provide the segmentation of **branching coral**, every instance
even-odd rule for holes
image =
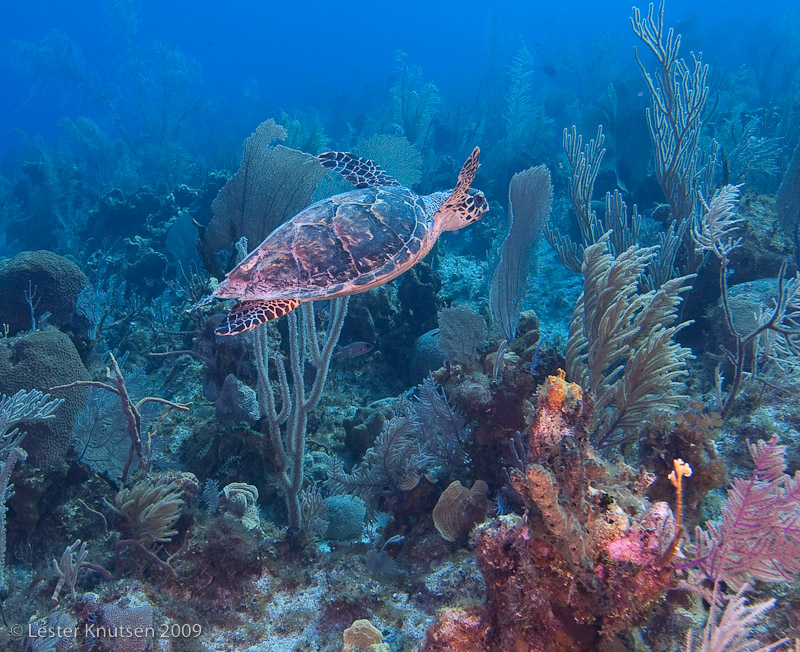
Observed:
[[[696,529],[694,545],[690,547],[691,561],[683,566],[689,569],[689,587],[703,595],[710,605],[710,612],[701,637],[699,652],[713,652],[731,649],[744,650],[756,649],[752,626],[775,602],[771,600],[747,606],[745,595],[751,581],[776,582],[793,580],[800,571],[800,536],[798,528],[800,500],[800,471],[793,476],[786,475],[786,447],[778,444],[777,437],[768,442],[762,441],[747,444],[755,467],[750,477],[733,480],[721,518]],[[767,651],[780,648],[788,639],[783,639],[757,649]],[[725,586],[738,588],[736,595],[726,595]],[[690,633],[686,652],[693,650]]]
[[[545,230],[546,237],[564,266],[575,272],[581,272],[586,248],[599,242],[600,238],[608,234],[609,249],[617,255],[637,243],[642,220],[635,208],[630,214],[620,192],[606,193],[604,217],[600,217],[592,204],[595,183],[605,154],[605,135],[601,124],[598,128],[596,136],[584,145],[575,125],[570,130],[564,129],[562,143],[573,174],[569,177],[569,191],[570,201],[580,232],[580,240],[576,241],[551,224]]]
[[[709,176],[703,174],[699,148],[699,137],[709,88],[707,81],[709,67],[701,62],[702,55],[692,55],[691,66],[678,56],[682,36],[671,28],[665,32],[664,19],[664,1],[654,17],[654,5],[650,3],[646,19],[637,7],[632,8],[634,13],[630,20],[634,33],[656,57],[658,69],[654,77],[650,75],[635,49],[635,55],[651,98],[651,107],[647,111],[647,118],[654,147],[656,177],[672,210],[673,218],[679,226],[692,220],[698,190],[702,190]],[[688,242],[684,242],[688,259],[689,272],[695,272],[701,263]]]
[[[127,480],[129,469],[135,457],[138,461],[139,470],[144,471],[149,470],[152,460],[151,456],[153,431],[143,432],[141,411],[143,406],[149,403],[153,403],[166,406],[168,411],[172,409],[188,411],[191,404],[183,404],[156,397],[147,396],[134,402],[129,395],[125,378],[113,353],[109,353],[112,366],[106,370],[107,377],[110,382],[106,383],[99,381],[75,381],[65,385],[61,385],[51,388],[52,391],[62,391],[77,387],[89,387],[105,390],[119,397],[122,410],[125,416],[130,443],[128,456],[122,474],[122,482]]]
[[[734,586],[740,586],[747,581],[757,580],[774,582],[792,580],[800,571],[800,515],[800,475],[790,476],[784,473],[786,447],[778,444],[777,437],[767,442],[762,441],[748,446],[755,468],[750,478],[733,480],[720,520],[709,522],[706,529],[698,528],[696,534],[696,549],[692,565],[701,571],[702,576],[717,583],[723,581]]]
[[[21,423],[52,419],[54,413],[63,403],[63,399],[54,399],[49,395],[36,390],[20,390],[11,396],[0,394],[0,608],[8,592],[5,573],[6,531],[6,502],[13,496],[12,471],[17,463],[27,458],[27,454],[19,445],[26,433],[15,426]]]
[[[422,73],[419,67],[408,65],[408,55],[400,50],[396,56],[399,82],[389,90],[392,98],[391,117],[394,124],[399,125],[408,141],[424,150],[433,134],[434,121],[437,116],[440,99],[437,87],[433,82],[423,82]]]
[[[324,337],[320,338],[316,330],[315,308],[311,302],[288,314],[288,375],[284,360],[277,351],[273,356],[269,348],[268,324],[263,325],[254,331],[254,346],[258,376],[258,402],[265,436],[264,441],[271,449],[277,468],[276,480],[285,498],[290,528],[298,528],[301,523],[301,511],[300,496],[303,489],[306,430],[309,417],[320,401],[325,385],[332,355],[339,338],[348,306],[348,296],[330,300],[327,327]],[[272,386],[269,373],[270,357],[277,376],[277,389]],[[310,382],[306,383],[306,364],[313,368],[314,373]]]
[[[797,650],[797,642],[793,648],[783,646],[790,642],[787,637],[762,646],[756,639],[757,633],[757,624],[766,612],[774,606],[776,600],[767,600],[748,605],[746,596],[749,586],[744,584],[730,600],[718,618],[710,618],[701,635],[698,648],[694,646],[692,631],[687,635],[686,652],[726,652],[730,650],[739,651],[770,652],[778,649]]]
[[[717,401],[723,418],[728,416],[738,394],[747,378],[755,379],[759,377],[758,359],[762,357],[765,363],[774,362],[776,367],[795,368],[800,357],[800,319],[796,316],[800,305],[800,275],[787,279],[787,263],[782,263],[778,276],[778,289],[771,306],[763,306],[756,318],[754,327],[746,332],[737,326],[730,303],[728,278],[731,253],[741,245],[743,239],[734,236],[741,219],[737,218],[735,210],[739,195],[739,186],[728,185],[716,192],[707,203],[703,199],[704,214],[692,233],[697,251],[704,254],[713,253],[720,263],[719,274],[722,307],[728,332],[734,337],[734,350],[721,346],[723,361],[717,366],[716,373]],[[724,387],[723,362],[727,362],[733,369],[732,379],[726,392]],[[752,359],[752,365],[748,374],[747,363]]]
[[[76,591],[76,585],[80,571],[85,568],[100,573],[105,580],[109,581],[113,579],[110,573],[102,567],[87,561],[87,544],[79,539],[66,547],[59,562],[54,557],[52,560],[53,566],[59,578],[51,598],[52,605],[58,604],[59,596],[65,584],[69,587],[73,603],[77,602]]]

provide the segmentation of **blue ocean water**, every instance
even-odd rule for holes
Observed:
[[[800,645],[798,393],[800,350],[800,14],[793,3],[671,0],[638,13],[629,2],[527,2],[285,3],[98,0],[69,3],[3,1],[0,13],[0,649],[88,651],[542,651],[795,649]]]
[[[375,4],[361,9],[320,2],[307,3],[300,11],[290,4],[232,2],[222,8],[215,2],[128,3],[79,2],[75,4],[4,2],[0,36],[6,44],[9,40],[39,41],[51,30],[63,31],[76,44],[92,73],[123,86],[126,102],[135,103],[131,80],[120,79],[132,44],[140,51],[159,41],[199,66],[204,97],[215,102],[221,121],[249,112],[271,115],[280,108],[313,107],[330,115],[340,103],[352,113],[385,90],[396,52],[400,49],[452,98],[471,102],[479,92],[481,79],[506,63],[503,59],[522,40],[536,56],[538,66],[563,67],[566,54],[587,61],[593,44],[601,40],[617,49],[614,64],[624,69],[631,69],[630,49],[634,43],[627,20],[631,2],[615,1],[602,3],[448,2],[408,2],[401,7]],[[670,25],[683,27],[684,48],[696,50],[734,70],[754,56],[765,59],[777,45],[791,46],[792,4],[776,0],[761,3],[693,2],[680,0],[669,4]],[[5,86],[1,118],[3,150],[16,145],[15,128],[57,139],[59,117],[103,112],[84,93],[39,73],[33,98],[32,78],[20,75],[13,65],[14,54],[7,51],[2,63]],[[246,135],[253,126],[242,119],[237,135]],[[566,69],[560,83],[575,83]],[[552,81],[537,71],[540,85]]]

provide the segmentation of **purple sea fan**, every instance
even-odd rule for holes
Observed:
[[[695,560],[689,564],[700,569],[705,577],[715,582],[724,581],[737,587],[751,580],[774,581],[789,581],[800,571],[800,471],[792,477],[784,473],[786,447],[779,444],[775,437],[768,442],[761,441],[747,446],[756,467],[749,479],[734,479],[722,512],[722,520],[707,523],[708,529],[696,528]]]

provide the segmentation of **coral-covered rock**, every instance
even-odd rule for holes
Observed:
[[[168,261],[166,256],[149,245],[149,241],[137,235],[134,239],[125,239],[125,259],[124,276],[129,288],[143,297],[150,298],[155,298],[165,289],[166,285],[164,278],[168,265]]]
[[[446,359],[446,355],[439,345],[439,334],[437,329],[425,333],[419,336],[414,342],[408,364],[408,370],[409,378],[415,382],[419,382],[432,372],[444,365]]]
[[[70,652],[75,649],[74,636],[69,635],[76,630],[78,623],[73,615],[60,609],[50,613],[46,617],[28,624],[25,629],[28,633],[23,649],[27,652],[38,652],[42,650],[57,652]],[[48,633],[50,635],[39,635],[39,631]],[[47,641],[46,646],[42,645],[42,641]]]
[[[49,323],[62,327],[71,323],[78,295],[89,282],[86,276],[75,263],[68,259],[49,251],[24,251],[9,259],[0,261],[0,324],[7,324],[12,333],[31,329],[31,313],[26,294],[33,294],[32,301],[35,307],[35,316],[37,320],[46,312],[50,312]]]
[[[342,423],[345,433],[345,445],[348,453],[359,458],[373,445],[375,440],[380,434],[386,420],[392,416],[391,411],[379,406],[367,406],[369,407],[358,408],[353,416],[345,418]]]
[[[243,383],[233,374],[228,374],[225,378],[222,388],[215,400],[216,414],[221,423],[230,423],[245,422],[252,425],[260,418],[260,414],[256,392],[251,388]]]
[[[429,632],[420,652],[490,652],[485,643],[486,635],[489,629],[489,624],[484,622],[481,610],[457,608],[444,611],[438,617],[437,621]]]
[[[489,376],[480,373],[460,374],[458,382],[452,383],[448,386],[451,399],[469,418],[481,420],[490,409],[492,400],[491,381]]]
[[[477,527],[472,534],[478,566],[486,582],[486,601],[482,609],[457,619],[445,613],[429,632],[423,651],[516,650],[527,652],[583,652],[620,650],[623,636],[631,627],[645,619],[656,600],[660,598],[673,577],[672,554],[676,527],[667,503],[650,504],[642,495],[647,487],[632,470],[622,464],[612,466],[597,459],[587,441],[590,405],[578,409],[567,399],[581,388],[568,384],[561,374],[549,378],[538,394],[536,415],[525,460],[510,472],[513,487],[526,507],[526,516],[508,515]]]
[[[480,477],[492,488],[502,487],[508,481],[502,468],[513,463],[513,454],[509,443],[511,438],[519,439],[518,432],[524,430],[530,409],[530,399],[534,385],[533,375],[518,367],[514,369],[506,369],[498,381],[494,381],[486,374],[474,373],[457,375],[437,374],[437,378],[456,407],[464,413],[467,418],[475,421],[468,449],[471,460],[471,470],[473,477]]]
[[[442,282],[437,272],[428,264],[420,262],[402,276],[400,282],[397,293],[400,310],[400,317],[413,338],[437,327],[437,316],[440,305],[439,292],[442,286]]]
[[[141,189],[134,193],[126,194],[116,188],[102,197],[97,208],[91,212],[84,237],[99,244],[103,239],[131,237],[138,235],[154,236],[160,240],[165,239],[168,226],[176,213],[176,204],[173,196],[160,197],[148,190]]]
[[[521,313],[517,330],[517,337],[510,343],[509,348],[519,356],[520,360],[524,363],[531,363],[539,348],[540,342],[540,323],[537,315],[534,310],[526,310]]]
[[[53,386],[67,384],[77,380],[89,380],[90,377],[69,337],[55,329],[49,328],[13,338],[0,339],[0,393],[12,394],[20,389],[36,389],[46,392]],[[62,391],[57,395],[66,401],[58,408],[53,419],[25,425],[24,430],[28,433],[22,444],[29,454],[29,461],[44,469],[63,460],[70,447],[72,427],[87,398],[88,390],[79,388]]]
[[[795,250],[792,240],[794,236],[788,237],[780,226],[774,198],[767,194],[745,191],[737,205],[737,216],[743,219],[736,234],[743,238],[742,246],[736,249],[731,256],[731,268],[735,270],[736,283],[742,283],[765,277],[776,277],[783,261],[792,260]],[[790,269],[789,274],[793,276],[794,270]]]
[[[750,333],[756,326],[756,316],[759,310],[767,309],[773,306],[772,300],[777,296],[778,288],[777,278],[764,278],[731,286],[729,290],[729,304],[735,327],[742,333]],[[714,323],[718,331],[718,335],[723,341],[728,337],[727,326],[720,301],[714,312]]]

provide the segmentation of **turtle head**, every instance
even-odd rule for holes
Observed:
[[[482,192],[470,188],[479,167],[479,148],[475,147],[473,151],[464,164],[459,174],[456,187],[443,202],[434,216],[434,224],[438,226],[440,231],[453,231],[458,230],[482,218],[488,210],[488,203]]]
[[[444,206],[440,210],[435,217],[435,221],[441,224],[440,231],[455,231],[465,227],[481,219],[488,211],[488,203],[482,192],[471,188],[462,201],[457,204],[448,207]]]

